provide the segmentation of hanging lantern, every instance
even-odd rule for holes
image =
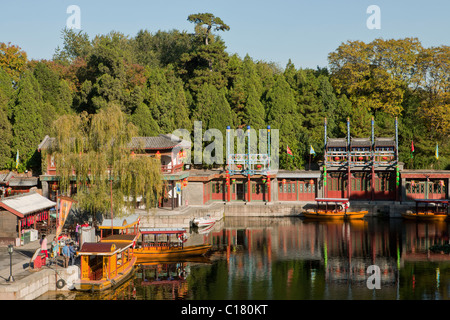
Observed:
[[[131,153],[131,157],[134,158],[135,156],[135,154],[133,150]]]
[[[237,168],[241,169],[242,165],[238,164],[237,167]]]
[[[155,156],[157,160],[158,159],[161,159],[161,155],[159,151],[157,151]]]
[[[385,161],[389,158],[385,156],[384,156],[383,155],[382,160],[386,160]]]
[[[415,186],[415,182],[413,179],[411,182],[411,186],[414,187]]]
[[[363,161],[364,159],[364,157],[360,156],[358,158],[359,161]]]
[[[58,186],[56,182],[55,181],[52,185],[52,190],[55,191],[58,189]]]
[[[262,180],[263,185],[264,184],[266,183],[266,179],[264,177]]]
[[[286,184],[286,179],[283,179],[282,182],[283,185]]]
[[[314,185],[314,180],[312,179],[310,179],[309,182],[310,185]]]
[[[188,183],[188,181],[186,177],[183,181],[183,186],[186,187]]]
[[[259,165],[258,163],[257,168],[260,169],[261,167],[260,163]]]
[[[335,157],[334,158],[335,161],[339,161],[339,157],[337,156]]]
[[[444,186],[444,180],[440,180],[439,183],[440,186]]]

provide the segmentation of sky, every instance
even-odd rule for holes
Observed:
[[[51,59],[57,47],[62,45],[61,33],[72,13],[67,13],[67,8],[71,5],[77,5],[80,9],[81,30],[89,35],[91,39],[99,34],[106,34],[113,30],[134,37],[140,29],[146,29],[153,33],[159,30],[168,31],[174,29],[190,32],[194,32],[194,24],[187,21],[188,14],[209,12],[220,18],[231,27],[229,31],[217,32],[225,42],[229,54],[238,54],[242,59],[247,54],[256,61],[261,60],[275,63],[284,68],[290,59],[297,68],[307,68],[326,67],[328,54],[336,50],[340,44],[349,40],[359,40],[367,43],[377,38],[394,39],[409,37],[417,37],[425,47],[450,45],[450,0],[444,0],[318,0],[314,1],[298,0],[257,1],[251,0],[210,1],[204,0],[128,0],[124,1],[86,0],[16,0],[2,3],[0,7],[0,41],[17,45],[27,53],[29,59]],[[380,29],[369,29],[366,24],[373,16],[373,12],[366,13],[371,4],[379,7]]]

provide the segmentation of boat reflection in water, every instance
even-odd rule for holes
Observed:
[[[192,266],[193,267],[211,263],[208,257],[192,257],[190,259],[178,262],[161,262],[145,263],[141,264],[137,267],[135,284],[140,288],[139,294],[141,299],[148,300],[165,300],[184,299],[187,297],[189,287],[188,280]]]
[[[201,299],[205,300],[294,299],[311,299],[322,300],[345,299],[357,300],[388,299],[450,299],[450,255],[430,251],[433,246],[448,243],[448,222],[423,222],[394,219],[365,218],[353,221],[309,221],[298,218],[257,218],[227,217],[207,234],[191,234],[190,241],[197,243],[211,243],[213,249],[207,261],[188,261],[156,262],[150,265],[136,266],[135,275],[125,286],[124,292],[135,292],[135,296],[129,294],[128,299]],[[368,271],[371,265],[379,268],[380,289],[368,288],[367,281],[373,273]]]

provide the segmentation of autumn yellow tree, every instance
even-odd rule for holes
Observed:
[[[428,122],[429,131],[436,135],[440,136],[446,140],[450,135],[450,46],[442,46],[438,47],[434,47],[423,50],[418,61],[418,67],[421,75],[420,80],[420,84],[422,100],[419,109],[419,115]]]
[[[27,61],[27,54],[19,47],[10,43],[7,44],[2,42],[0,45],[0,67],[7,72],[14,82],[18,82],[21,73],[26,69]]]
[[[364,107],[372,111],[381,110],[393,116],[399,116],[402,111],[402,105],[405,89],[413,83],[417,83],[415,68],[417,63],[418,54],[423,49],[417,38],[396,39],[389,40],[377,39],[367,44],[361,41],[349,41],[340,45],[337,50],[329,54],[329,59],[331,75],[331,81],[338,94],[346,94],[355,106]]]

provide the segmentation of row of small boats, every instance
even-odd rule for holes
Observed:
[[[346,198],[316,198],[316,206],[303,212],[303,216],[308,219],[323,220],[339,220],[362,219],[369,212],[366,210],[354,210],[350,209],[350,201]],[[440,200],[432,199],[415,199],[415,208],[402,213],[402,217],[409,220],[438,221],[443,221],[447,219],[449,215],[448,214],[449,200],[445,199]]]
[[[135,265],[143,264],[158,261],[175,261],[192,257],[204,256],[209,252],[212,246],[208,244],[184,246],[188,238],[186,229],[180,228],[143,228],[139,226],[139,220],[122,226],[100,226],[101,232],[101,240],[96,243],[84,243],[77,253],[81,258],[80,271],[80,279],[74,285],[74,290],[87,291],[100,291],[120,285],[132,274]],[[216,220],[208,216],[196,219],[192,222],[201,230],[212,228]]]

